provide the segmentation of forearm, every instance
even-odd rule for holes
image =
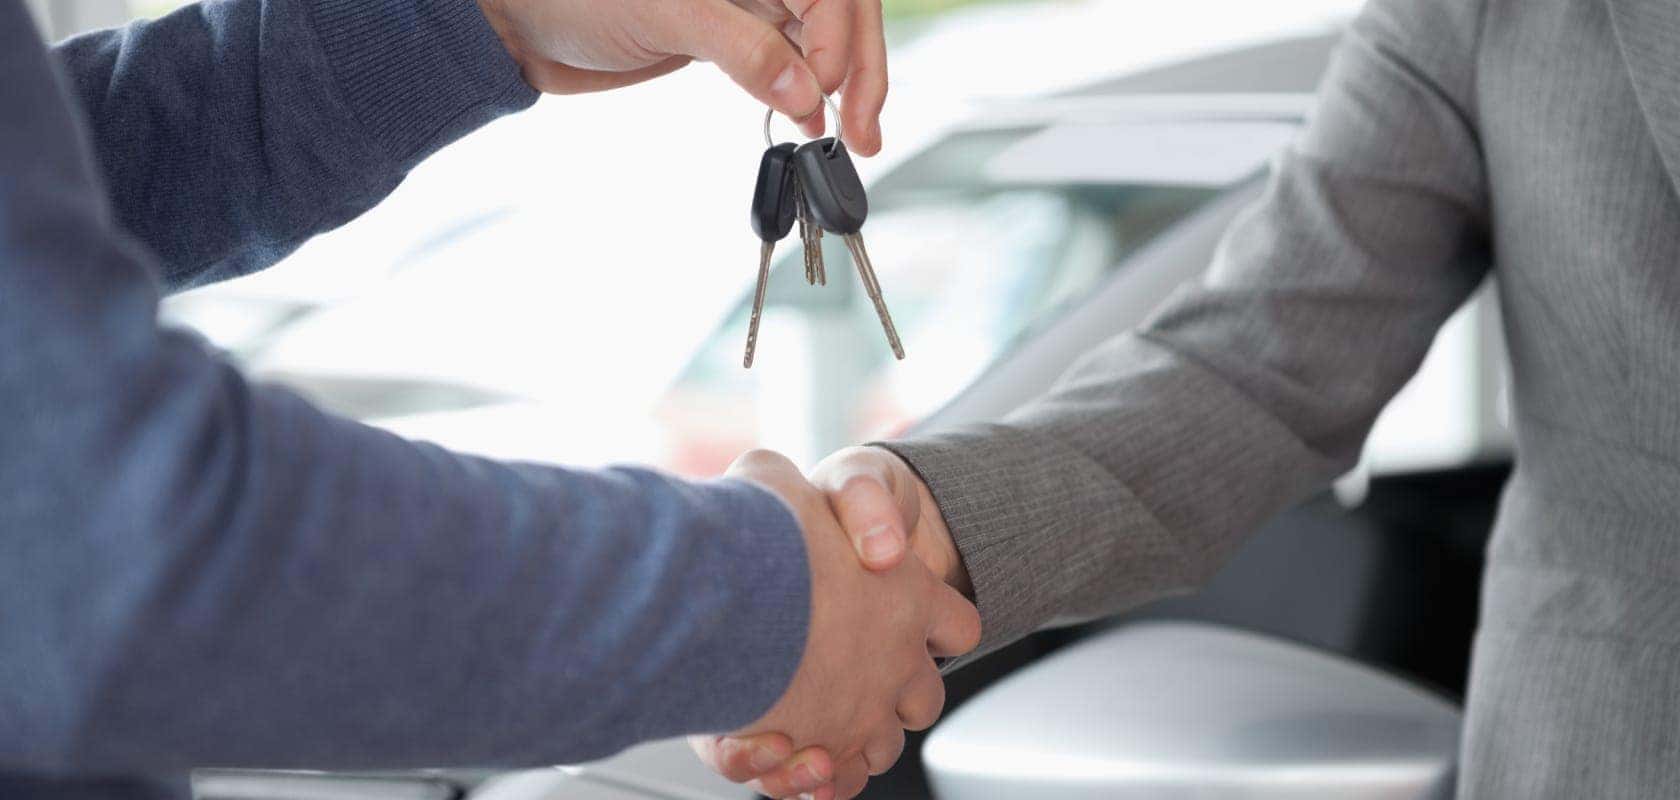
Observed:
[[[366,768],[450,764],[531,764],[585,760],[645,739],[743,725],[779,697],[801,655],[809,598],[800,530],[775,498],[742,483],[691,484],[645,471],[578,472],[469,459],[323,415],[284,391],[251,386],[182,337],[163,334],[153,346],[132,346],[119,384],[80,380],[72,395],[49,391],[39,367],[30,388],[6,375],[34,423],[10,428],[0,483],[14,499],[3,512],[0,604],[11,611],[1,645],[11,655],[1,704],[16,721],[0,759],[17,766],[103,771],[217,765]],[[704,681],[708,691],[694,694],[678,675]]]
[[[148,254],[113,223],[52,69],[19,3],[0,0],[0,73],[13,78],[0,86],[0,500],[0,767],[26,773],[137,773],[204,765],[390,767],[469,762],[529,764],[587,759],[645,738],[737,726],[751,721],[781,695],[804,649],[810,581],[800,527],[774,495],[740,483],[695,484],[640,470],[575,471],[466,458],[324,414],[282,389],[252,385],[192,336],[157,328],[158,287]],[[696,693],[678,675],[704,682]]]
[[[16,663],[15,692],[59,687],[20,702],[52,704],[30,716],[69,736],[51,761],[74,772],[226,765],[364,769],[441,765],[533,765],[589,760],[646,739],[745,725],[779,697],[801,655],[808,601],[799,532],[774,499],[741,484],[688,485],[647,472],[581,473],[471,461],[316,417],[292,398],[272,395],[250,407],[250,431],[204,462],[177,453],[145,453],[130,470],[88,471],[83,480],[109,487],[74,498],[80,508],[50,507],[51,519],[13,517],[7,528],[58,538],[52,549],[8,557],[6,606],[27,619],[13,634],[42,642]]]
[[[1000,423],[935,433],[883,445],[905,459],[926,482],[960,557],[961,577],[969,582],[984,622],[984,639],[976,657],[1049,625],[1099,617],[1200,586],[1246,532],[1335,475],[1341,463],[1305,447],[1298,437],[1221,379],[1147,339],[1129,335],[1088,356],[1073,375],[1101,376],[1101,388],[1055,392]]]
[[[79,37],[55,48],[92,133],[94,150],[120,225],[158,255],[166,284],[174,290],[251,272],[276,262],[310,237],[348,222],[387,196],[417,162],[483,123],[533,103],[536,93],[520,79],[517,67],[472,0],[223,0],[192,5],[161,19]]]
[[[1374,419],[1420,364],[1438,328],[1485,275],[1486,199],[1474,124],[1474,65],[1478,18],[1474,4],[1376,2],[1355,23],[1324,86],[1318,111],[1300,140],[1278,160],[1266,196],[1232,227],[1207,275],[1169,301],[1147,324],[1090,354],[1046,395],[997,424],[891,444],[930,484],[974,585],[990,649],[1061,618],[1096,616],[1201,583],[1249,531],[1354,463]]]

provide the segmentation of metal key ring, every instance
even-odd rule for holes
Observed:
[[[823,100],[828,110],[832,112],[834,118],[835,134],[836,141],[842,146],[846,146],[841,128],[840,111],[829,95],[823,94]],[[767,147],[774,147],[775,143],[771,134],[771,127],[776,112],[774,108],[768,108],[766,113],[763,125],[763,134]]]

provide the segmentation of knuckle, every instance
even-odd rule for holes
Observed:
[[[743,469],[764,470],[782,468],[790,464],[786,457],[775,451],[761,448],[755,448],[740,455],[733,463],[731,469]]]
[[[788,8],[795,18],[803,21],[807,19],[822,6],[824,5],[825,0],[792,0],[788,4]]]
[[[837,784],[834,800],[853,800],[862,793],[867,784],[868,776],[866,774],[849,780],[844,784]]]
[[[799,793],[794,789],[791,774],[788,769],[784,769],[770,775],[764,776],[746,783],[749,788],[761,795],[769,797],[782,797]]]
[[[846,477],[837,492],[839,499],[859,510],[877,511],[871,507],[883,498],[887,491],[876,474],[865,472],[855,472]]]
[[[806,53],[806,59],[817,79],[819,85],[823,92],[831,94],[839,90],[845,78],[845,66],[843,57],[833,47],[821,47]]]
[[[743,783],[758,776],[759,772],[751,766],[751,750],[746,747],[739,747],[731,756],[729,760],[729,770],[724,776],[736,783]]]
[[[865,753],[865,758],[870,776],[884,774],[899,760],[905,745],[905,736],[903,730],[894,725],[891,732],[877,739]]]
[[[945,695],[942,683],[934,683],[935,688],[931,689],[925,694],[907,702],[901,720],[907,730],[918,731],[925,730],[933,725],[941,715],[945,701]]]
[[[751,40],[743,50],[744,55],[741,62],[741,69],[746,77],[759,80],[767,84],[775,79],[783,66],[784,40],[780,32],[768,26],[763,26],[753,35]]]
[[[890,461],[884,458],[885,453],[869,446],[851,446],[835,452],[824,459],[813,469],[813,477],[837,488],[846,483],[859,474],[885,473],[884,465],[890,465]]]
[[[928,706],[928,716],[927,723],[924,728],[930,726],[942,713],[947,697],[943,680],[937,677],[933,681],[931,692],[932,699]]]
[[[860,756],[846,764],[837,771],[835,783],[836,797],[850,798],[860,793],[867,784],[869,776],[869,767],[864,757]]]
[[[752,777],[743,773],[744,760],[742,756],[743,749],[733,740],[725,740],[716,747],[717,754],[713,762],[714,771],[732,782],[738,783]]]
[[[762,448],[754,448],[744,453],[739,460],[756,463],[771,461],[777,458],[778,454],[774,451]]]

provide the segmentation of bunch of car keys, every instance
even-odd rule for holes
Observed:
[[[837,135],[797,145],[790,143],[776,144],[770,135],[774,111],[767,111],[764,123],[764,137],[768,148],[761,160],[751,210],[752,227],[761,240],[761,254],[743,366],[752,368],[772,257],[776,244],[787,236],[797,222],[804,253],[805,276],[808,284],[826,286],[826,272],[820,243],[825,231],[843,237],[896,358],[902,360],[905,355],[860,232],[868,213],[867,195],[839,131],[839,112],[826,96],[825,103],[834,112]]]

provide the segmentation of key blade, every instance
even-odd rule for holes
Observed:
[[[819,287],[826,286],[826,272],[822,256],[819,234],[813,236],[810,247],[812,258],[815,283]]]
[[[821,246],[822,228],[812,219],[808,200],[803,187],[803,181],[798,178],[795,170],[796,197],[800,226],[801,241],[808,285],[826,285],[826,273]]]
[[[860,278],[880,320],[890,347],[897,360],[904,360],[905,354],[900,338],[887,308],[872,264],[860,234],[852,233],[843,237],[861,277]]]
[[[766,294],[769,269],[775,246],[774,241],[763,241],[761,245],[761,253],[753,304],[750,316],[748,336],[743,361],[743,368],[749,369],[753,366],[760,325]]]
[[[826,269],[822,249],[823,229],[812,221],[805,231],[805,236],[803,243],[806,259],[812,273],[814,285],[826,286]],[[808,218],[809,210],[808,205],[805,209]]]
[[[810,248],[815,266],[818,286],[826,286],[826,269],[822,249],[823,230],[819,227],[812,225],[812,231]]]

